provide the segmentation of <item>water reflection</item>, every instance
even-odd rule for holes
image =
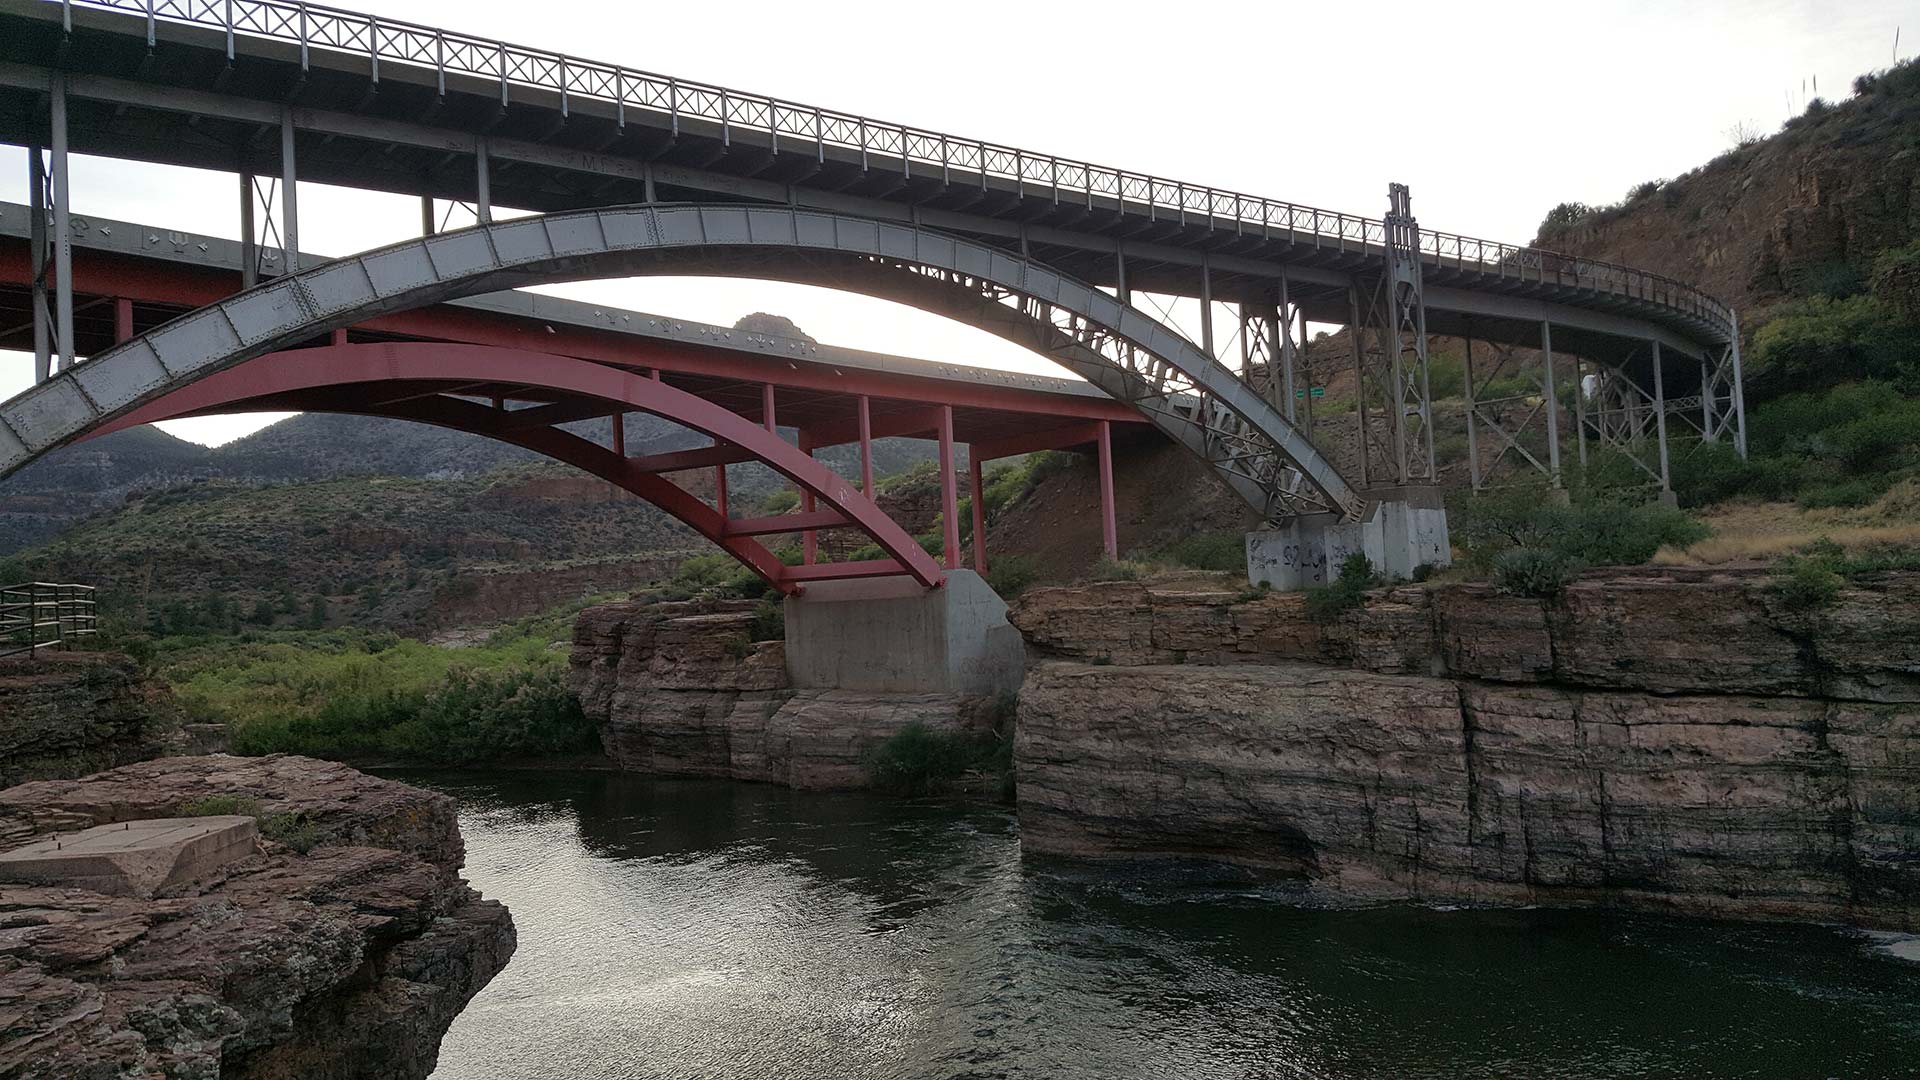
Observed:
[[[554,1077],[1528,1077],[1907,1076],[1920,1056],[1920,968],[1868,952],[1860,936],[1820,928],[1725,925],[1550,912],[1323,911],[1296,907],[1269,891],[1129,881],[1021,862],[1016,820],[998,811],[718,782],[500,772],[408,776],[461,797],[472,881],[513,908],[521,939],[513,964],[464,1012],[446,1039],[436,1080]]]

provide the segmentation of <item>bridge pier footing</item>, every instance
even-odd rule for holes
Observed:
[[[1325,585],[1338,576],[1341,563],[1354,552],[1364,553],[1377,572],[1389,578],[1410,579],[1419,566],[1443,567],[1450,563],[1450,547],[1445,506],[1439,489],[1426,485],[1369,490],[1370,515],[1361,522],[1342,522],[1333,514],[1302,515],[1282,527],[1248,533],[1245,540],[1249,582],[1288,591]]]
[[[786,664],[795,688],[828,688],[882,692],[984,695],[1017,691],[1024,675],[1024,645],[1018,631],[1006,620],[1007,605],[975,571],[949,569],[944,586],[929,590],[904,577],[815,582],[784,602]]]

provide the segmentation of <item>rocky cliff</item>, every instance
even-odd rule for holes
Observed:
[[[171,705],[165,690],[143,678],[135,661],[121,654],[49,651],[30,659],[22,656],[0,659],[0,787],[29,780],[76,776],[156,756],[171,725]]]
[[[660,602],[638,599],[588,608],[576,622],[570,681],[587,715],[601,724],[604,751],[624,769],[665,775],[706,776],[775,783],[803,789],[856,788],[868,783],[862,757],[908,724],[918,722],[933,730],[985,729],[991,723],[977,702],[947,694],[902,694],[792,688],[787,681],[783,641],[754,641],[755,603],[743,601]]]
[[[1694,283],[1748,315],[1787,294],[1830,291],[1834,273],[1868,266],[1877,254],[1920,237],[1920,82],[1920,70],[1909,64],[1859,81],[1862,92],[1837,104],[1813,106],[1768,138],[1747,137],[1723,155],[1681,177],[1644,183],[1621,205],[1602,208],[1574,207],[1565,220],[1548,219],[1534,242],[1551,249],[1621,262]]]
[[[1121,583],[1029,592],[1009,616],[1044,657],[1022,689],[1016,752],[1024,844],[1029,851],[1099,857],[1201,857],[1295,874],[1328,895],[1452,902],[1614,904],[1736,916],[1829,919],[1907,930],[1920,926],[1920,575],[1890,575],[1814,612],[1787,609],[1761,574],[1651,571],[1582,580],[1553,602],[1501,596],[1478,585],[1388,588],[1326,626],[1307,620],[1300,595],[1249,596],[1220,587]]]
[[[0,886],[0,1077],[40,1080],[218,1077],[234,1080],[347,1080],[425,1077],[433,1068],[440,1039],[458,1011],[503,967],[515,947],[513,925],[503,906],[481,898],[458,877],[463,851],[450,798],[311,759],[277,756],[265,758],[171,758],[146,762],[79,780],[35,782],[0,791],[0,846],[11,848],[39,836],[120,821],[194,813],[219,796],[218,812],[257,813],[268,838],[259,853],[149,899],[107,896],[73,888]]]

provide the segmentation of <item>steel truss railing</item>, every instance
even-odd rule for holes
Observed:
[[[917,169],[951,183],[955,171],[974,176],[983,187],[992,179],[1015,182],[1023,192],[1091,206],[1104,198],[1133,213],[1344,251],[1387,247],[1386,226],[1381,220],[1237,193],[956,136],[382,17],[291,0],[46,0],[59,3],[69,31],[74,8],[100,9],[144,17],[148,44],[154,45],[159,22],[209,27],[225,33],[227,58],[234,59],[237,35],[296,44],[304,67],[313,48],[368,58],[376,83],[383,63],[432,71],[442,93],[449,74],[497,81],[504,104],[515,86],[557,93],[563,116],[576,98],[611,104],[621,125],[632,108],[663,118],[676,135],[683,117],[719,124],[723,142],[737,129],[767,135],[777,153],[783,139],[810,147],[821,161],[829,148],[892,159],[910,177]],[[1443,269],[1566,286],[1652,303],[1729,329],[1732,309],[1694,287],[1663,276],[1603,261],[1448,233],[1422,231],[1419,248],[1424,261]]]
[[[34,582],[0,588],[0,658],[23,654],[32,655],[43,649],[55,647],[73,648],[78,640],[96,635],[95,588],[83,585]]]

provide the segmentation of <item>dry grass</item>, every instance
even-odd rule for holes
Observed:
[[[1681,550],[1663,548],[1652,560],[1656,565],[1679,566],[1717,565],[1771,560],[1800,549],[1823,537],[1852,552],[1883,546],[1920,546],[1920,482],[1905,480],[1867,507],[1803,510],[1791,503],[1732,502],[1710,509],[1700,516],[1713,530],[1712,537]]]

